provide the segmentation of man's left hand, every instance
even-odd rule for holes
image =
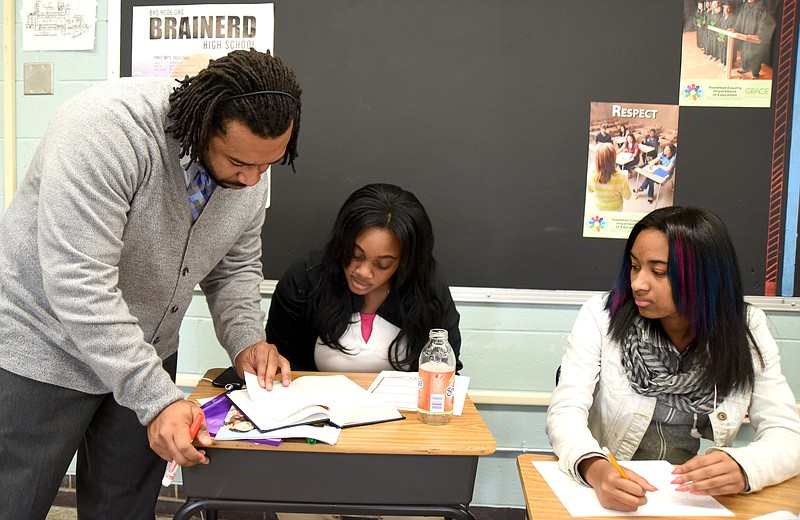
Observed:
[[[235,367],[240,377],[244,377],[245,371],[257,374],[259,385],[268,390],[272,390],[273,382],[279,369],[283,387],[290,385],[291,379],[291,371],[289,362],[284,356],[280,355],[276,346],[266,342],[262,341],[248,347],[237,355],[235,361]]]

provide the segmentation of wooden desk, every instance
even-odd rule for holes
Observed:
[[[648,154],[656,149],[655,148],[655,147],[648,145],[639,143],[639,147],[640,151],[644,154]]]
[[[496,443],[471,400],[467,396],[462,416],[453,416],[450,424],[435,426],[422,423],[413,412],[402,412],[406,420],[343,429],[335,446],[288,439],[278,447],[255,444],[245,441],[220,441],[206,449],[211,464],[182,468],[183,486],[188,502],[174,515],[176,520],[189,518],[196,512],[208,509],[210,519],[215,517],[215,510],[384,515],[443,516],[465,520],[475,520],[468,508],[473,493],[478,457],[495,452]],[[201,381],[189,399],[208,398],[222,392],[205,381]],[[376,375],[349,373],[348,377],[366,389]],[[212,379],[223,369],[212,369],[204,376]],[[294,372],[296,378],[310,373]]]
[[[658,201],[662,185],[674,176],[674,171],[665,177],[663,177],[654,173],[654,168],[648,164],[643,167],[637,167],[633,169],[637,172],[636,184],[635,184],[637,191],[635,198],[638,198],[638,189],[640,185],[639,181],[641,175],[654,181],[658,187],[654,204],[654,208],[658,208]],[[673,181],[673,191],[674,189],[674,179]]]
[[[618,152],[616,158],[616,163],[621,166],[623,166],[633,161],[634,159],[634,154],[627,152]]]
[[[774,511],[785,510],[796,514],[800,509],[800,477],[795,477],[783,483],[752,494],[740,494],[715,497],[719,502],[734,513],[737,519],[748,519]],[[526,503],[528,519],[533,520],[545,519],[550,520],[573,519],[564,507],[546,482],[533,465],[533,461],[554,461],[556,457],[548,455],[525,454],[518,457],[517,462]],[[691,517],[692,520],[718,520],[726,517]],[[581,517],[582,520],[608,520],[609,517]],[[665,517],[639,516],[643,519],[662,519]]]

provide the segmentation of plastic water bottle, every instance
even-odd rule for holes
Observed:
[[[456,359],[454,351],[448,341],[448,331],[443,329],[432,329],[429,334],[429,339],[421,353],[419,361],[418,384],[418,416],[425,423],[438,425],[448,423],[452,418],[455,376]]]

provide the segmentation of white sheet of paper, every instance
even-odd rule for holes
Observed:
[[[367,390],[388,404],[390,404],[400,410],[413,411],[417,410],[418,378],[417,372],[390,371],[381,371]],[[457,375],[455,382],[454,405],[454,415],[458,416],[462,415],[470,377]]]
[[[257,381],[257,375],[245,371],[245,378],[247,391],[252,401],[262,407],[265,412],[276,420],[282,420],[303,407],[311,405],[324,405],[332,409],[339,408],[382,406],[384,401],[375,398],[344,375],[320,376],[307,376],[301,377],[291,383],[287,388],[278,383],[274,384],[271,391],[261,388]],[[322,402],[316,397],[324,396]]]
[[[661,460],[655,461],[624,461],[621,465],[634,471],[648,480],[659,491],[647,493],[647,503],[634,512],[623,512],[606,509],[601,506],[593,489],[580,484],[559,469],[556,461],[534,461],[533,464],[571,515],[575,517],[594,516],[653,516],[672,517],[695,516],[735,516],[732,512],[723,506],[712,497],[674,491],[677,486],[669,483],[676,477],[670,473],[675,469],[669,462]]]

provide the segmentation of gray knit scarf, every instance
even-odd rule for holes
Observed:
[[[714,410],[714,389],[703,381],[702,365],[704,358],[697,347],[691,347],[682,354],[670,343],[662,345],[655,344],[649,340],[644,330],[644,320],[638,317],[632,326],[622,347],[622,361],[634,390],[641,395],[657,397],[659,401],[671,407],[688,413],[707,414]]]

